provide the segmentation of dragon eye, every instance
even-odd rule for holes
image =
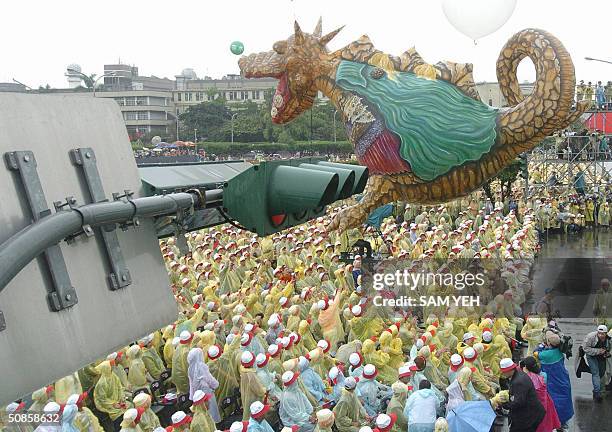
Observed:
[[[287,47],[287,42],[285,41],[278,41],[280,42],[276,42],[273,46],[273,50],[277,53],[282,55],[286,53]]]

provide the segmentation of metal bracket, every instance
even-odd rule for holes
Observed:
[[[32,151],[16,151],[5,153],[5,158],[8,168],[14,171],[18,171],[27,197],[34,221],[38,221],[51,213],[47,203],[37,171],[37,163]],[[75,289],[72,286],[63,255],[59,245],[55,245],[48,248],[43,254],[50,273],[53,285],[52,289],[48,290],[47,299],[51,311],[59,311],[75,305],[78,301]]]
[[[111,270],[108,276],[109,284],[111,290],[116,290],[130,285],[132,281],[130,273],[126,266],[125,262],[114,226],[97,228],[96,230],[100,235],[103,242],[108,264]],[[88,187],[92,203],[96,203],[108,201],[106,197],[102,183],[96,163],[96,158],[93,149],[89,148],[78,148],[70,151],[70,159],[75,166],[80,167]],[[85,234],[89,236],[87,228],[92,232],[90,227],[83,227]],[[126,190],[126,196],[130,196]]]
[[[1,332],[6,329],[6,324],[4,316],[2,311],[0,311],[0,332]]]

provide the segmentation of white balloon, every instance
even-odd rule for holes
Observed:
[[[442,4],[443,10],[448,20],[458,31],[475,40],[490,34],[502,27],[512,15],[516,6],[517,0],[442,0]]]

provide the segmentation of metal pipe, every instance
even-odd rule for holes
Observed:
[[[179,210],[201,205],[196,194],[184,193],[177,193],[161,196],[145,197],[127,201],[104,202],[86,205],[71,210],[61,211],[41,219],[17,233],[0,245],[0,293],[22,269],[46,249],[71,235],[77,234],[87,225],[93,228],[108,225],[125,223],[137,217],[145,218],[173,214]]]

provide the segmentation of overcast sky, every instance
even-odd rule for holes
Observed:
[[[2,24],[0,28],[2,47],[0,82],[9,82],[14,78],[32,87],[49,84],[53,87],[67,87],[64,73],[67,65],[73,63],[81,65],[83,72],[101,74],[105,63],[121,62],[138,66],[140,74],[172,78],[184,68],[192,67],[199,76],[220,77],[225,74],[238,72],[237,57],[230,53],[229,46],[233,40],[243,41],[246,53],[270,49],[274,41],[286,38],[291,33],[293,20],[297,18],[305,31],[311,32],[318,17],[323,16],[324,33],[345,23],[345,29],[329,46],[333,51],[365,34],[369,35],[377,48],[392,54],[400,54],[413,45],[429,63],[445,60],[473,63],[476,81],[496,81],[495,63],[502,45],[514,32],[530,26],[545,29],[559,37],[573,57],[578,79],[612,81],[612,64],[584,61],[585,56],[612,60],[611,37],[606,22],[612,15],[612,0],[519,0],[513,16],[500,30],[480,40],[477,45],[453,28],[445,17],[439,0],[165,0],[106,0],[100,3],[71,0],[21,0],[2,2]],[[534,80],[533,68],[524,61],[519,70],[519,80]]]

